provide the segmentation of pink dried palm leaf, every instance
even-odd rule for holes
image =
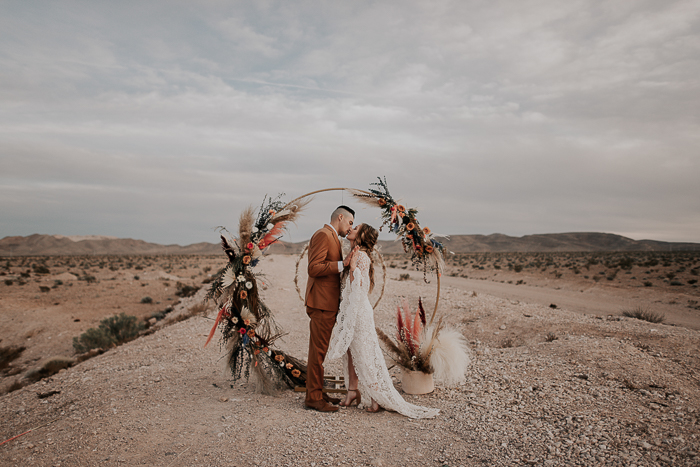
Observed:
[[[415,315],[412,330],[412,340],[415,342],[417,346],[420,346],[421,335],[422,331],[421,316],[420,312],[416,312]]]
[[[281,236],[284,228],[285,222],[277,222],[273,227],[258,244],[259,249],[262,250],[268,246],[278,241],[278,235]]]

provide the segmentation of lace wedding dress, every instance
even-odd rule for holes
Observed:
[[[370,259],[365,252],[359,251],[357,267],[354,274],[349,274],[342,285],[340,310],[338,314],[327,354],[328,359],[342,358],[345,380],[349,382],[347,350],[350,349],[359,384],[358,388],[368,405],[371,397],[383,408],[396,411],[410,418],[432,418],[438,414],[439,410],[414,405],[405,401],[394,387],[388,371],[375,329],[373,310],[368,297],[370,284],[369,275]]]

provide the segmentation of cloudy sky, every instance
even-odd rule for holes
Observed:
[[[517,235],[579,231],[612,232],[633,238],[700,242],[700,2],[667,0],[539,1],[236,1],[0,1],[0,237],[31,234],[110,235],[164,243],[216,242],[218,224],[236,230],[238,214],[246,205],[259,205],[265,195],[285,194],[285,200],[323,187],[365,188],[384,175],[394,196],[419,209],[419,221],[439,233]],[[287,239],[302,242],[324,221],[335,204],[354,202],[340,191],[319,195]],[[378,211],[358,210],[358,220],[377,224]]]

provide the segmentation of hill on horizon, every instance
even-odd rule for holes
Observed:
[[[479,235],[453,235],[443,241],[447,250],[453,253],[558,252],[607,252],[634,251],[657,252],[690,251],[700,251],[700,243],[680,242],[668,242],[652,240],[635,240],[615,234],[588,232],[569,233],[537,234],[517,237],[501,234]],[[0,239],[0,256],[6,257],[17,256],[101,255],[214,255],[221,254],[221,246],[217,243],[202,242],[183,246],[174,244],[164,245],[132,239],[123,239],[106,236],[70,236],[35,234],[24,237],[20,236],[10,236]],[[281,241],[270,247],[270,254],[299,254],[307,242],[290,243]],[[386,254],[398,254],[404,252],[401,243],[393,241],[380,241],[381,251]]]

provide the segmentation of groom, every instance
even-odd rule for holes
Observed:
[[[323,392],[324,372],[323,364],[339,308],[340,298],[340,273],[349,265],[350,255],[343,261],[340,241],[338,236],[345,237],[350,231],[353,225],[355,212],[349,207],[341,205],[332,212],[330,225],[325,225],[313,235],[309,243],[308,256],[308,277],[305,302],[307,313],[310,318],[310,333],[307,369],[305,407],[323,412],[335,412],[340,399],[330,398]]]

